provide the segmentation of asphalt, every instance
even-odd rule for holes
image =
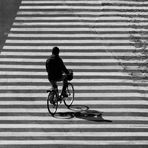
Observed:
[[[21,2],[21,0],[0,0],[0,51],[1,51],[4,44],[9,31],[11,27],[15,17],[18,9]]]

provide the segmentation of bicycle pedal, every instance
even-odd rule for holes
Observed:
[[[61,97],[60,99],[59,97],[58,100],[61,104],[62,100]]]
[[[50,103],[52,104],[56,103],[52,100],[50,100]]]

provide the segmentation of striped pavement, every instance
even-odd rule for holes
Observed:
[[[137,1],[133,0],[76,0],[22,0],[22,1],[0,56],[0,148],[25,148],[35,147],[42,148],[46,147],[53,148],[92,147],[106,147],[124,147],[143,148],[148,146],[148,103],[147,98],[148,94],[147,90],[148,86],[148,82],[144,80],[141,71],[139,71],[139,63],[145,68],[141,63],[146,62],[140,59],[145,55],[140,54],[140,49],[146,48],[148,19],[147,21],[148,3],[146,0]],[[72,82],[75,88],[75,96],[74,107],[89,107],[88,111],[103,112],[102,116],[96,117],[89,117],[76,116],[69,118],[58,116],[54,118],[50,116],[46,107],[46,103],[47,95],[46,90],[50,88],[45,67],[46,60],[51,53],[51,49],[57,45],[61,50],[60,54],[67,67],[74,70],[74,78]],[[64,112],[71,113],[74,111],[66,109],[62,104],[58,110],[61,114]],[[135,54],[139,56],[135,59]],[[136,39],[137,35],[140,39]],[[113,122],[107,122],[108,120]]]

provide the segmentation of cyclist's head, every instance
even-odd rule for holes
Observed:
[[[53,47],[52,52],[52,54],[56,55],[60,55],[59,54],[60,51],[58,47]]]

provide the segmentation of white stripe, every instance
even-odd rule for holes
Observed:
[[[95,52],[91,51],[93,52],[64,52],[60,53],[60,56],[77,56],[75,57],[79,56],[77,57],[82,56],[89,56],[93,58],[93,56],[111,56],[112,54],[108,52]],[[47,56],[48,52],[39,52],[41,51],[37,52],[39,51],[33,52],[29,52],[31,51],[25,52],[20,52],[22,53],[18,52],[12,52],[6,51],[8,52],[2,52],[1,55],[12,55],[16,56],[14,55],[27,56],[35,56],[33,57],[38,56]],[[123,53],[116,53],[117,55],[121,55]]]
[[[116,11],[108,12],[109,11],[104,12],[106,11],[102,12],[103,11],[95,12],[91,12],[93,11],[87,12],[89,11],[85,10],[82,12],[78,12],[76,11],[72,13],[75,15],[81,16],[84,17],[82,16],[92,15],[92,17],[99,17],[103,15],[109,15],[107,16],[113,15],[117,15],[117,16],[122,15],[124,17],[129,17],[131,15],[135,15],[133,16],[137,17],[139,16],[136,16],[134,12],[118,12],[118,15],[117,12]],[[50,16],[51,15],[56,15],[57,17],[57,12],[51,11],[46,11],[42,10],[44,11],[20,11],[16,14],[19,15],[43,15],[47,16],[46,15]],[[147,13],[145,12],[139,12],[140,16],[139,17],[141,17],[141,16],[146,17],[147,15]],[[64,15],[61,13],[59,13],[59,15]],[[70,14],[68,13],[63,13],[66,14]]]
[[[77,6],[73,5],[69,6],[70,5],[63,5],[65,4],[58,6],[54,7],[56,6],[49,6],[51,5],[45,6],[47,5],[43,6],[38,6],[34,5],[30,6],[21,5],[20,8],[21,9],[33,9],[31,10],[36,9],[75,9],[73,10],[78,9],[86,10],[84,9],[88,10],[90,9],[97,10],[98,8],[98,6]],[[145,10],[147,10],[148,9],[145,5],[143,6],[131,6],[133,7],[129,6],[119,6],[121,7],[117,6],[113,6],[107,7],[108,10],[112,9],[116,9],[114,10],[121,8],[119,9],[125,10],[123,9],[127,10],[129,9],[140,10],[138,9],[142,10],[140,9]]]
[[[86,101],[78,100],[74,101],[75,106],[76,105],[81,105],[85,104],[94,105],[148,105],[148,102],[143,100],[138,100],[140,101],[134,100],[124,100],[126,101],[120,100],[115,100],[117,101],[111,100],[107,101],[105,100],[101,101],[97,100],[93,100],[93,99],[89,101]],[[0,101],[0,105],[35,105],[33,106],[40,105],[44,105],[47,103],[43,101]]]
[[[8,39],[7,38],[6,43],[19,43],[17,44],[22,43],[22,44],[27,43],[37,44],[39,43],[44,44],[44,43],[46,44],[50,43],[48,44],[52,43],[55,44],[59,43],[57,44],[62,43],[91,43],[98,44],[96,43],[100,44],[99,43],[106,45],[104,44],[115,43],[121,44],[120,43],[122,44],[123,43],[127,44],[132,42],[128,39],[120,40],[121,39],[117,40],[113,40],[105,39],[106,40],[99,39],[101,40],[97,39],[93,39],[95,40],[89,39],[91,40],[87,39],[86,40],[84,39],[85,40],[81,39],[74,39],[76,40],[72,39],[71,40],[69,39],[64,39],[48,40],[43,39],[45,40],[39,40],[35,39],[37,40],[30,39],[32,40],[28,39],[25,40],[21,39],[17,40],[13,39]]]
[[[108,57],[112,56],[112,54],[108,52],[63,52],[59,54],[61,55],[59,56],[68,56],[79,57],[83,56],[81,57],[89,56],[87,57],[92,57],[92,60],[94,56],[98,56],[98,58],[104,56],[110,56]],[[47,52],[20,52],[22,53],[18,52],[2,52],[1,55],[9,55],[16,56],[18,55],[22,57],[25,56],[29,56],[27,57],[31,56],[35,56],[33,57],[40,56],[44,56],[42,57],[46,56],[47,58]],[[122,56],[125,54],[123,53],[115,53],[115,55]],[[128,54],[127,56],[132,56],[130,55],[129,55],[130,53],[131,52],[126,53]]]
[[[148,113],[148,109],[138,108],[138,110],[135,106],[135,108],[124,108],[118,107],[120,108],[100,108],[102,109],[98,108],[100,109],[96,108],[93,108],[93,110],[104,112],[108,113],[112,112],[119,113],[132,113],[130,112],[139,113]],[[35,108],[32,107],[31,109],[29,108],[9,108],[11,107],[3,109],[0,108],[0,112],[3,113],[9,112],[12,113],[48,113],[48,112],[47,108],[37,108],[33,107]],[[60,112],[70,111],[64,107],[65,108],[60,108]],[[46,100],[45,103],[46,105]]]
[[[63,4],[63,1],[64,0],[60,0],[48,1],[43,0],[41,1],[37,0],[39,1],[32,1],[34,0],[30,1],[32,0],[28,1],[23,0],[22,3],[23,4],[55,4],[55,3],[59,4]],[[71,4],[76,3],[76,4],[79,3],[79,4],[82,3],[91,4],[96,3],[94,4],[100,3],[98,4],[102,3],[95,0],[91,1],[83,1],[85,0],[76,1],[70,0],[72,1],[64,1],[66,4],[70,4],[73,3]]]
[[[49,129],[62,129],[60,128],[65,129],[71,128],[74,129],[72,128],[80,129],[84,129],[86,128],[91,129],[95,129],[110,128],[115,128],[113,129],[119,128],[123,129],[124,128],[135,129],[139,128],[137,129],[147,129],[148,127],[148,125],[144,124],[114,124],[116,125],[110,124],[98,124],[100,125],[96,124],[0,124],[0,129],[5,128],[19,129],[23,128],[27,129],[31,128],[32,129],[36,128]],[[3,118],[0,118],[1,119],[3,120]],[[14,120],[16,119],[17,120],[15,117]]]
[[[63,3],[63,0],[56,0],[52,1],[42,0],[36,0],[38,1],[30,0],[29,1],[27,0],[28,1],[24,0],[22,2],[22,4],[39,4],[44,3],[42,4],[46,3],[44,4],[50,4],[54,3],[52,4],[59,3],[57,4],[61,3],[59,4]],[[116,4],[117,2],[117,4],[119,3],[124,4],[147,4],[147,1],[138,1],[139,2],[137,3],[137,1],[126,1],[120,0],[121,1],[115,0],[107,0],[104,2]],[[72,0],[71,1],[65,0],[64,3],[67,4],[72,4],[74,3],[79,4],[83,3],[84,5],[84,3],[89,4],[99,4],[97,3],[102,4],[102,3],[101,1],[93,0],[89,1],[83,0],[76,1]]]
[[[120,90],[122,91],[123,90],[127,91],[138,90],[133,86],[93,86],[93,83],[92,85],[86,86],[76,86],[76,85],[74,86],[75,90],[80,90],[80,91],[82,90],[89,91],[93,90],[92,91],[98,90],[96,91],[113,90],[111,91]],[[47,86],[30,86],[30,84],[28,85],[24,85],[26,86],[17,84],[13,86],[6,85],[8,86],[0,86],[0,90],[5,90],[9,89],[14,90],[29,90],[27,89],[36,90],[43,90],[47,89]],[[146,90],[148,89],[148,85],[146,88],[146,86],[141,90]]]
[[[80,65],[76,66],[67,66],[68,69],[73,69],[75,74],[75,70],[83,70],[81,69],[85,70],[83,69],[88,70],[98,70],[102,69],[100,70],[105,70],[109,69],[111,70],[112,68],[120,71],[121,69],[122,71],[122,67],[118,65],[113,66],[115,67],[109,66],[101,66],[103,67],[99,66],[83,66]],[[45,67],[37,65],[25,65],[21,66],[23,65],[17,65],[17,67],[14,63],[14,65],[8,65],[2,64],[4,65],[0,65],[0,68],[5,68],[6,72],[8,67],[9,68],[13,70],[13,69],[17,69],[19,70],[20,68],[25,70],[30,69],[30,70],[32,69],[36,69],[41,70],[45,69]],[[103,80],[106,81],[106,80],[107,79]]]
[[[127,76],[131,77],[126,73],[120,72],[75,72],[75,76]],[[47,76],[47,72],[46,71],[44,72],[36,72],[30,71],[32,72],[28,71],[30,72],[15,71],[10,72],[12,71],[1,71],[0,74],[3,75],[19,75],[17,76],[22,75],[27,75],[34,76],[32,75],[37,76]]]
[[[109,38],[108,34],[99,34],[99,37],[98,34],[94,34],[94,33],[88,35],[84,34],[28,34],[22,33],[20,34],[10,33],[9,32],[8,37],[23,37],[23,38],[27,37],[31,37],[38,38],[38,37],[43,38],[48,37],[52,39],[54,37],[62,37],[60,38],[65,37],[69,38],[71,37],[75,38],[79,37],[79,38],[83,37],[87,37],[89,38],[94,37],[95,39],[95,37],[99,39],[104,38],[108,39]],[[125,34],[112,34],[112,36],[110,37],[115,38],[113,37],[117,38],[116,37],[120,38],[121,37],[125,37],[125,39],[128,38],[129,40],[129,35]]]
[[[82,137],[80,136],[87,137],[117,137],[115,136],[122,137],[139,137],[137,136],[143,137],[147,137],[148,135],[148,133],[144,132],[0,132],[0,136],[5,137],[21,137],[19,136],[24,137],[45,137],[49,136],[56,137],[62,136],[67,137]]]
[[[79,62],[88,63],[109,63],[107,62],[113,63],[117,63],[118,65],[118,61],[115,59],[63,59],[64,62],[81,63]],[[36,59],[30,58],[1,58],[0,61],[2,62],[3,61],[7,61],[12,62],[10,61],[15,62],[46,62],[46,59],[42,59],[40,58]],[[125,61],[125,63],[129,63],[131,61]],[[140,62],[138,63],[143,63],[141,62]]]
[[[25,72],[19,71],[21,72],[17,71],[9,72],[10,71],[6,72],[8,71],[4,71],[0,72],[1,75],[12,75],[10,76],[14,75],[18,75],[16,76],[23,75],[27,75],[34,76],[32,75],[36,76],[35,75],[41,76],[45,76],[48,74],[45,72]]]
[[[90,97],[90,99],[93,97],[99,97],[97,98],[106,97],[142,97],[142,94],[138,93],[129,93],[131,92],[127,93],[105,93],[99,92],[101,93],[77,93],[76,92],[75,97]],[[22,97],[23,98],[29,97],[30,98],[38,98],[43,97],[47,98],[48,95],[45,90],[45,93],[26,93],[28,92],[24,93],[16,93],[10,92],[4,93],[0,93],[0,98],[1,96],[4,100],[5,97],[18,98]],[[46,90],[51,88],[50,87],[50,85],[49,88],[48,86]]]
[[[59,146],[64,145],[92,145],[90,146],[96,145],[100,146],[101,145],[107,145],[105,146],[110,145],[108,146],[113,145],[127,145],[125,146],[134,145],[148,145],[148,141],[146,140],[51,140],[47,139],[49,140],[24,140],[26,141],[22,140],[1,140],[1,141],[0,145],[9,145],[7,146],[12,145],[10,146],[17,145],[29,145],[27,146],[35,145],[39,146],[40,145],[49,145],[48,148],[51,145],[61,145]]]
[[[2,116],[1,115],[0,120],[4,120],[7,121],[5,120],[11,121],[9,120],[16,121],[22,121],[20,120],[29,121],[27,120],[32,121],[51,121],[60,122],[61,120],[64,121],[68,121],[70,120],[65,118],[60,119],[62,118],[54,118],[51,116],[32,116],[26,115],[28,116],[24,115],[26,116]],[[108,120],[121,121],[135,121],[135,123],[138,121],[148,121],[148,118],[147,117],[133,116],[103,116],[104,118]],[[77,118],[74,118],[70,119],[72,121],[74,120],[75,121],[79,121],[79,122],[84,120],[85,119]],[[0,124],[0,129],[1,128],[5,128],[7,125],[7,124]],[[104,126],[106,125],[110,126],[114,126],[114,128],[116,128],[115,124],[104,124]],[[41,127],[45,125],[46,128],[46,125],[45,124],[41,124],[40,123]],[[27,128],[30,124],[25,124]],[[47,124],[52,127],[53,124]],[[101,124],[98,124],[99,127],[98,128],[100,127],[101,129]],[[97,126],[97,124],[93,124],[95,125],[96,128]],[[143,124],[138,124],[139,126],[142,125]],[[34,126],[37,125],[35,122]],[[13,124],[9,124],[11,127],[12,125]],[[124,127],[124,124],[121,125]],[[23,126],[23,124],[19,125],[22,126],[21,125]],[[130,124],[131,126],[134,124]],[[148,124],[144,124],[145,126]],[[56,124],[55,122],[54,126]],[[72,125],[70,124],[69,124],[67,125]],[[14,127],[17,128],[17,126]],[[135,127],[136,129],[136,126],[134,126]],[[138,129],[139,128],[141,127],[138,127]],[[16,125],[15,123],[14,125]],[[20,124],[16,124],[18,125]],[[81,125],[80,123],[79,125]],[[98,118],[99,120],[99,117]],[[19,126],[18,127],[19,129]],[[2,125],[2,127],[1,126]]]
[[[130,59],[131,61],[133,57],[138,56],[140,58],[145,57],[144,55],[140,55],[140,52],[139,55],[137,55],[133,53],[132,54],[129,50],[129,52],[123,53],[119,53],[103,52],[87,52],[89,53],[84,52],[80,53],[82,52],[66,52],[60,53],[60,56],[68,56],[66,57],[71,56],[73,58],[77,58],[75,57],[79,58],[82,57],[84,58],[91,57],[92,59],[96,57],[98,58],[102,58],[102,56],[104,56],[110,58],[112,57],[113,58],[112,56],[118,56],[119,60],[120,59],[124,56],[124,57]],[[47,57],[47,54],[49,53],[45,52],[2,52],[1,55],[12,56],[19,56],[19,58],[26,56],[30,58],[31,57],[38,58],[37,56],[41,57],[42,58]],[[115,64],[115,68],[112,69],[116,69],[117,64],[116,66]],[[98,68],[99,69],[100,69],[99,65]],[[9,66],[8,64],[6,67]],[[133,68],[135,67],[133,66],[132,66]],[[88,66],[89,70],[91,67],[89,68]],[[104,67],[100,68],[103,69],[103,68]],[[1,64],[0,66],[1,68]],[[24,68],[23,66],[22,68]],[[106,70],[106,67],[105,68]],[[110,68],[111,70],[111,67]]]
[[[57,25],[62,26],[70,26],[68,25],[75,26],[77,25],[82,26],[87,25],[88,27],[95,26],[93,27],[108,26],[128,26],[134,24],[131,22],[125,22],[127,23],[123,22],[118,23],[116,22],[96,22],[98,23],[94,22],[93,23],[89,22],[84,22],[86,23],[82,22],[57,22],[59,23],[51,22],[34,22],[36,23],[32,22],[14,22],[13,24],[14,26],[18,25],[16,26],[31,25],[39,26],[41,25],[48,26],[48,27],[56,25],[57,27]],[[146,26],[148,23],[148,22],[138,22],[138,26]]]
[[[128,80],[116,79],[102,79],[104,78],[99,79],[95,79],[89,78],[90,79],[85,80],[87,79],[74,79],[70,82],[73,83],[73,82],[76,83],[118,83],[116,84],[121,83],[121,84],[128,83],[135,84],[139,85],[137,84],[143,84],[140,82],[133,82],[133,80],[129,79],[130,80],[126,79]],[[45,82],[49,83],[48,79],[44,78],[46,79],[36,78],[31,79],[33,78],[2,78],[1,80],[0,78],[0,82],[11,82],[9,83],[13,82],[17,82],[15,83],[20,82],[31,82],[29,83],[34,82],[38,83],[37,82],[45,83]],[[148,82],[145,82],[146,85]]]
[[[54,20],[58,20],[62,21],[62,20],[66,21],[67,19],[67,21],[71,20],[75,20],[79,21],[84,20],[97,21],[98,19],[99,18],[91,17],[83,17],[85,16],[81,17],[72,15],[71,17],[64,17],[66,16],[61,17],[63,16],[59,17],[60,16],[54,17],[46,17],[48,16],[44,17],[46,16],[42,17],[26,17],[18,16],[14,19],[17,20],[39,20],[37,21],[46,20],[50,20],[48,21]],[[100,21],[109,20],[111,21],[116,20],[124,20],[128,21],[127,20],[131,21],[131,18],[127,18],[118,16],[114,17],[100,17],[99,19]],[[146,18],[137,18],[137,21],[142,21],[146,20]],[[41,7],[40,5],[39,7]]]
[[[119,51],[119,49],[121,50],[125,50],[123,49],[128,50],[126,49],[131,50],[135,50],[135,47],[133,46],[127,46],[129,45],[125,46],[106,46],[108,47],[104,46],[95,46],[97,45],[92,46],[88,46],[82,45],[84,46],[60,46],[58,47],[62,50],[60,51],[64,50],[68,50],[66,49],[71,50],[77,50],[75,51],[83,50],[81,51],[85,50],[89,50],[90,52],[90,48],[92,50],[98,50],[100,49],[110,52],[109,50],[113,50],[111,49]],[[53,47],[53,45],[51,46],[47,46],[41,45],[43,46],[38,46],[36,45],[32,46],[24,45],[26,46],[22,45],[24,46],[20,45],[12,46],[13,45],[9,46],[6,45],[2,48],[5,49],[9,49],[22,50],[20,49],[31,50],[29,49],[39,50],[48,49],[49,51],[50,53],[50,51]]]
[[[90,44],[88,43],[95,44],[102,44],[106,45],[111,44],[127,44],[131,43],[131,41],[127,39],[121,40],[120,39],[115,41],[116,40],[106,40],[108,39],[104,40],[100,39],[96,40],[98,39],[90,40],[86,40],[74,39],[76,40],[72,39],[73,40],[68,39],[64,39],[50,40],[36,40],[30,39],[32,40],[28,39],[24,40],[18,39],[16,40],[12,39],[8,39],[7,38],[6,43],[10,44],[8,43],[16,44],[14,43],[23,44],[27,43],[34,44],[58,44],[63,43],[68,44],[72,43],[70,44],[80,44],[78,43],[85,44]]]
[[[18,28],[16,27],[14,28],[15,27],[11,28],[11,31],[23,31],[25,32],[30,31],[34,32],[32,31],[45,31],[43,32],[47,31],[45,32],[50,31],[52,32],[57,31],[68,31],[66,32],[73,31],[90,31],[91,28],[88,27],[78,28],[79,27],[75,28],[66,27],[68,28],[62,27],[64,28],[60,27],[62,28],[55,28],[45,27],[47,28],[43,27],[42,28],[38,27],[35,27],[31,28],[27,27],[23,28]],[[111,31],[120,32],[118,31],[126,32],[134,30],[135,29],[130,28],[126,28],[122,27],[123,28],[92,28],[99,33],[100,32],[104,32]],[[140,29],[137,29],[138,32],[138,30],[145,31],[147,30],[144,28]]]

